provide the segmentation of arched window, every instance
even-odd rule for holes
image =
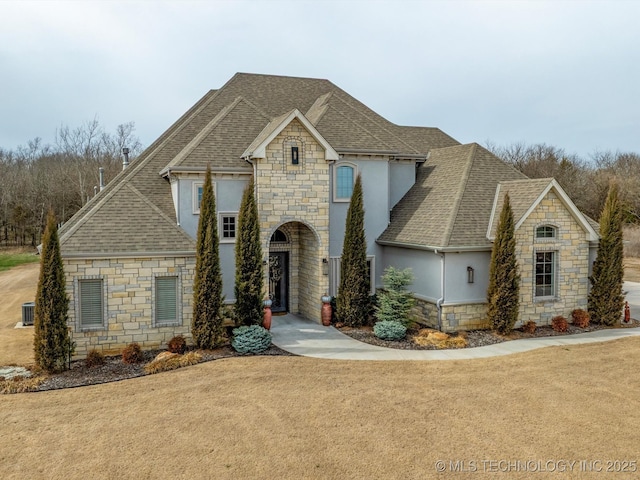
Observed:
[[[556,236],[556,228],[550,225],[544,225],[536,228],[536,238],[555,238]]]
[[[288,239],[286,235],[282,230],[278,229],[272,234],[270,241],[276,243],[287,243]]]
[[[356,172],[355,166],[348,164],[340,164],[335,167],[334,186],[334,199],[337,201],[348,201],[352,195]]]

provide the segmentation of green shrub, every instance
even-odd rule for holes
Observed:
[[[90,368],[95,366],[99,366],[105,363],[104,355],[99,351],[94,348],[88,352],[85,362],[86,366]]]
[[[123,349],[122,354],[122,361],[127,364],[137,363],[143,360],[141,348],[139,344],[134,342],[128,345]]]
[[[400,270],[390,266],[385,269],[385,273],[382,277],[384,288],[379,294],[377,298],[377,305],[375,309],[375,316],[378,322],[387,321],[393,321],[401,323],[406,326],[410,323],[410,312],[415,303],[414,295],[406,288],[413,282],[414,278],[411,268]]]
[[[232,346],[238,353],[251,353],[256,354],[265,351],[271,344],[272,337],[269,331],[262,327],[257,325],[253,325],[249,326],[243,326],[233,330],[233,335]]]
[[[400,340],[405,338],[407,329],[403,324],[396,321],[380,321],[375,324],[373,328],[375,336],[383,340]]]
[[[167,344],[167,348],[169,352],[174,353],[183,354],[186,349],[186,341],[183,335],[178,335],[170,339]]]

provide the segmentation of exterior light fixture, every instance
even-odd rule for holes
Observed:
[[[329,268],[327,267],[329,267],[327,258],[323,258],[322,261],[322,271],[323,275],[328,275],[329,271],[328,273]]]
[[[298,165],[299,163],[299,151],[297,146],[293,146],[292,148],[291,146],[291,163],[294,165]]]
[[[467,282],[470,283],[474,283],[474,271],[473,267],[469,266],[467,268]]]

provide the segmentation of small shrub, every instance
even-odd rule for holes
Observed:
[[[400,340],[405,338],[407,329],[402,323],[395,321],[379,321],[374,325],[373,329],[375,336],[383,340]]]
[[[178,335],[171,338],[167,344],[168,352],[182,354],[186,351],[186,341],[183,335]]]
[[[187,366],[197,364],[202,360],[202,356],[197,352],[189,352],[184,355],[175,354],[159,358],[158,357],[144,367],[145,373],[152,374],[168,371]]]
[[[526,322],[522,325],[522,331],[526,333],[531,334],[535,333],[537,326],[536,322],[531,320]]]
[[[554,331],[559,332],[566,332],[568,328],[568,324],[566,318],[560,315],[561,316],[556,316],[552,318],[552,327]]]
[[[85,360],[85,365],[89,368],[102,365],[105,363],[104,355],[99,351],[94,348],[88,352],[87,356]]]
[[[249,326],[243,326],[233,330],[233,339],[231,343],[232,347],[238,352],[243,354],[248,353],[256,354],[265,351],[271,344],[272,338],[270,332],[261,326],[257,325],[253,325]]]
[[[39,376],[35,377],[22,377],[16,381],[15,377],[11,379],[0,381],[0,394],[9,394],[30,392],[37,391],[39,387],[44,381],[46,378],[43,376]]]
[[[572,318],[572,322],[576,327],[583,328],[588,328],[590,321],[590,316],[588,312],[582,309],[576,309],[571,312]]]
[[[463,332],[455,336],[451,336],[443,332],[430,329],[421,329],[413,339],[414,343],[421,346],[433,346],[440,349],[451,348],[464,348],[468,346],[468,342],[466,338],[466,334]]]
[[[131,364],[136,363],[142,361],[142,353],[140,345],[138,343],[134,342],[125,347],[122,352],[122,361],[127,364]]]

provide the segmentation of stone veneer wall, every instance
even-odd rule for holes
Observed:
[[[105,354],[120,353],[125,346],[136,341],[144,349],[156,348],[166,344],[169,339],[180,334],[190,339],[190,331],[192,312],[193,283],[195,264],[195,257],[159,257],[103,259],[84,260],[78,259],[64,259],[68,297],[74,299],[69,306],[69,324],[76,347],[74,358],[84,358],[89,351],[94,348]],[[76,314],[78,305],[77,279],[102,278],[105,291],[104,299],[106,303],[106,328],[83,331]],[[155,296],[152,286],[155,276],[177,275],[181,304],[178,309],[182,320],[177,325],[157,327],[153,326],[153,303]]]
[[[445,332],[450,332],[464,330],[468,330],[485,329],[490,328],[486,316],[486,303],[474,303],[472,304],[466,304],[442,305],[442,313],[441,330]],[[413,310],[412,313],[419,322],[432,328],[438,328],[438,312],[436,304],[422,299],[416,299],[416,305]]]
[[[298,234],[292,236],[290,267],[290,311],[302,314],[308,318],[320,321],[321,296],[328,290],[328,276],[322,274],[322,258],[328,258],[329,232],[329,165],[325,158],[325,151],[298,120],[294,119],[266,148],[266,159],[256,159],[256,197],[259,208],[262,245],[265,256],[269,249],[270,236],[279,226],[293,222],[292,229],[297,222]],[[291,164],[291,146],[297,146],[299,150],[299,165]],[[266,276],[265,285],[269,284]]]
[[[553,317],[559,314],[569,318],[571,311],[577,308],[586,309],[587,305],[589,265],[589,244],[587,234],[577,222],[554,192],[550,191],[515,233],[521,278],[520,287],[520,321],[523,323],[531,320],[540,325],[550,324]],[[535,279],[535,251],[556,251],[555,265],[556,269],[556,294],[554,299],[537,300],[534,295]],[[536,228],[543,225],[550,225],[556,227],[556,238],[537,239],[535,235]]]

